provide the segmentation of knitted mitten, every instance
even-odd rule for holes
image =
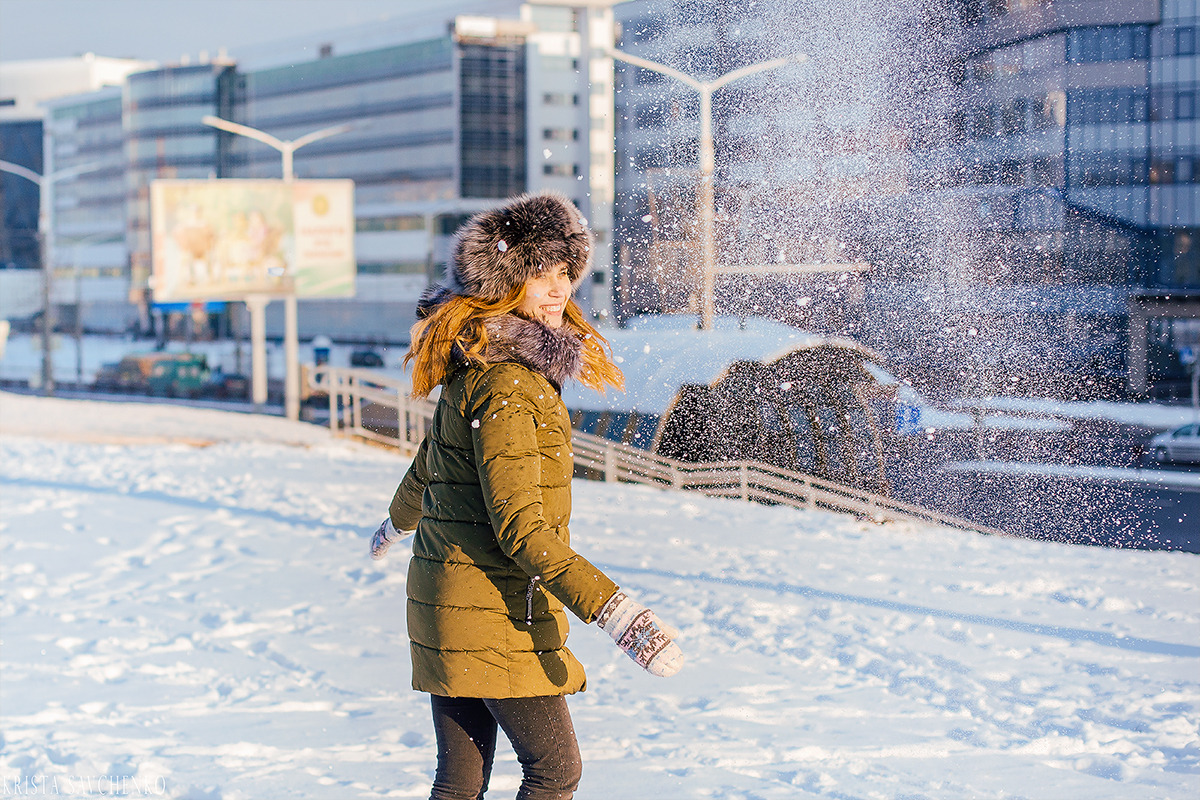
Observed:
[[[389,517],[381,524],[372,537],[370,551],[373,560],[380,560],[384,558],[390,546],[405,537],[393,525]]]
[[[607,632],[618,646],[637,663],[653,675],[668,677],[678,672],[684,661],[684,655],[664,625],[652,611],[628,597],[623,591],[618,590],[606,603],[596,620],[599,627]]]

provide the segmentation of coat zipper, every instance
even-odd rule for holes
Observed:
[[[527,610],[526,621],[527,625],[533,625],[533,597],[536,586],[536,582],[539,580],[539,576],[534,576],[529,583],[526,594],[526,606]]]

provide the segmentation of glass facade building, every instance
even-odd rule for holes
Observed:
[[[143,327],[151,326],[149,280],[151,271],[150,186],[155,179],[201,179],[227,177],[218,149],[217,131],[203,124],[200,119],[207,114],[229,118],[235,67],[227,61],[192,65],[173,66],[129,75],[124,87],[122,114],[126,140],[126,238],[130,261],[130,298],[140,309]]]
[[[35,269],[41,267],[37,235],[39,206],[39,190],[37,184],[23,177],[0,171],[0,207],[3,211],[2,227],[0,227],[0,269]],[[43,174],[43,124],[41,120],[0,120],[0,159]]]
[[[47,135],[55,170],[82,168],[84,172],[63,179],[55,184],[54,301],[69,312],[64,317],[78,317],[83,329],[120,330],[131,324],[129,298],[129,253],[126,238],[126,160],[122,91],[120,87],[108,87],[95,91],[45,103]]]
[[[1200,263],[1192,245],[1200,226],[1200,185],[1193,175],[1200,125],[1190,105],[1196,90],[1200,58],[1192,42],[1197,13],[1195,0],[1119,0],[1103,3],[971,2],[954,5],[959,37],[946,90],[928,95],[926,110],[937,122],[920,137],[928,198],[956,197],[970,246],[953,251],[967,280],[999,299],[993,310],[975,307],[968,314],[993,337],[1014,329],[1022,344],[1000,368],[1017,371],[1015,362],[1036,353],[1045,371],[1074,373],[1100,384],[1122,379],[1132,391],[1145,391],[1145,305],[1160,296],[1200,294]],[[1171,328],[1158,311],[1150,311],[1160,332]],[[1168,313],[1196,314],[1177,305]]]
[[[741,80],[714,95],[718,260],[722,265],[848,261],[872,265],[861,286],[824,290],[819,281],[781,278],[738,292],[728,278],[717,308],[773,316],[807,327],[851,334],[889,354],[900,368],[935,383],[948,374],[954,391],[989,392],[1015,385],[1041,391],[1076,385],[1116,389],[1145,356],[1135,345],[1142,298],[1200,292],[1195,243],[1200,223],[1200,186],[1195,168],[1200,123],[1195,106],[1198,68],[1195,0],[1100,0],[1070,3],[1047,0],[950,0],[925,4],[919,15],[902,2],[874,9],[888,24],[832,8],[799,15],[791,3],[636,1],[616,7],[623,26],[620,48],[707,80],[751,62],[798,51],[811,55],[804,69]],[[626,252],[621,277],[624,311],[694,309],[698,103],[695,91],[662,74],[618,65],[618,224]]]

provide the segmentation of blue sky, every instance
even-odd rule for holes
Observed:
[[[65,57],[91,52],[110,57],[132,57],[170,62],[185,54],[194,57],[204,50],[214,56],[222,46],[237,57],[239,48],[286,39],[326,29],[357,25],[414,12],[445,10],[455,7],[474,13],[483,13],[496,4],[486,0],[0,0],[0,60]]]

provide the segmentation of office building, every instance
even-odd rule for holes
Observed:
[[[588,214],[591,210],[592,120],[576,16],[568,9],[527,7],[512,19],[455,16],[438,26],[395,31],[386,45],[378,34],[325,32],[303,60],[287,59],[275,66],[257,57],[255,70],[243,71],[229,58],[157,68],[131,75],[124,85],[119,118],[124,134],[126,322],[145,332],[157,328],[156,314],[176,309],[155,305],[150,284],[149,186],[157,178],[279,178],[281,154],[262,143],[204,125],[200,118],[210,114],[259,129],[286,141],[323,129],[345,126],[344,130],[295,151],[295,178],[350,178],[356,183],[356,251],[359,273],[355,299],[300,301],[300,334],[384,342],[406,342],[420,293],[443,274],[454,232],[467,216],[518,192],[553,189],[563,192]],[[57,100],[50,111],[62,120],[54,129],[54,147],[78,160],[111,152],[112,95],[94,93]],[[80,210],[61,221],[62,233],[94,251],[101,246],[82,222],[99,225],[100,198],[113,187],[107,174],[67,185],[62,199]],[[281,303],[268,306],[268,332],[279,336],[283,326]],[[119,270],[115,249],[99,269]],[[237,328],[239,311],[229,308],[226,328]],[[88,117],[86,126],[70,120]]]
[[[1145,391],[1147,361],[1182,370],[1173,349],[1171,318],[1197,317],[1200,307],[1186,297],[1200,293],[1200,255],[1194,245],[1200,224],[1200,180],[1193,169],[1200,151],[1200,124],[1193,108],[1200,66],[1195,40],[1197,5],[1194,0],[1121,0],[1103,3],[961,3],[953,6],[957,54],[948,61],[947,86],[925,96],[927,120],[917,148],[927,201],[950,208],[963,235],[942,250],[947,266],[943,302],[958,326],[976,329],[979,339],[1003,344],[984,356],[998,372],[1020,373],[1023,363],[1101,383],[1122,380],[1135,392]]]
[[[801,51],[809,63],[740,80],[714,95],[718,261],[722,265],[871,264],[863,279],[848,271],[840,286],[825,278],[792,274],[768,281],[725,275],[717,286],[718,310],[773,316],[822,331],[851,333],[885,352],[903,371],[974,393],[1025,387],[1052,391],[1065,373],[1076,386],[1144,388],[1145,364],[1171,360],[1171,315],[1194,315],[1186,295],[1200,291],[1196,243],[1200,188],[1194,167],[1200,127],[1193,107],[1197,89],[1196,10],[1195,0],[1123,0],[1100,2],[969,0],[926,3],[918,16],[908,4],[881,6],[876,20],[835,8],[799,10],[779,0],[748,4],[720,0],[674,3],[638,0],[618,7],[622,49],[708,81],[745,64]],[[618,294],[626,312],[696,309],[697,92],[662,74],[622,65],[618,68],[617,223],[624,254]]]
[[[58,190],[50,214],[71,201],[63,198],[71,194],[71,182],[81,179],[71,174],[45,147],[44,104],[57,98],[95,91],[109,91],[100,88],[119,86],[129,73],[150,66],[150,62],[99,57],[89,54],[78,58],[46,59],[0,62],[0,159],[51,179],[47,188],[51,196]],[[41,310],[41,278],[29,271],[39,269],[41,264],[37,232],[41,193],[38,183],[16,174],[0,172],[0,295],[0,310],[5,318],[22,321]],[[60,270],[71,266],[57,259],[56,241],[52,235],[46,243],[47,253]],[[84,162],[71,163],[67,166],[92,166]],[[85,135],[80,145],[86,149],[89,145]]]

